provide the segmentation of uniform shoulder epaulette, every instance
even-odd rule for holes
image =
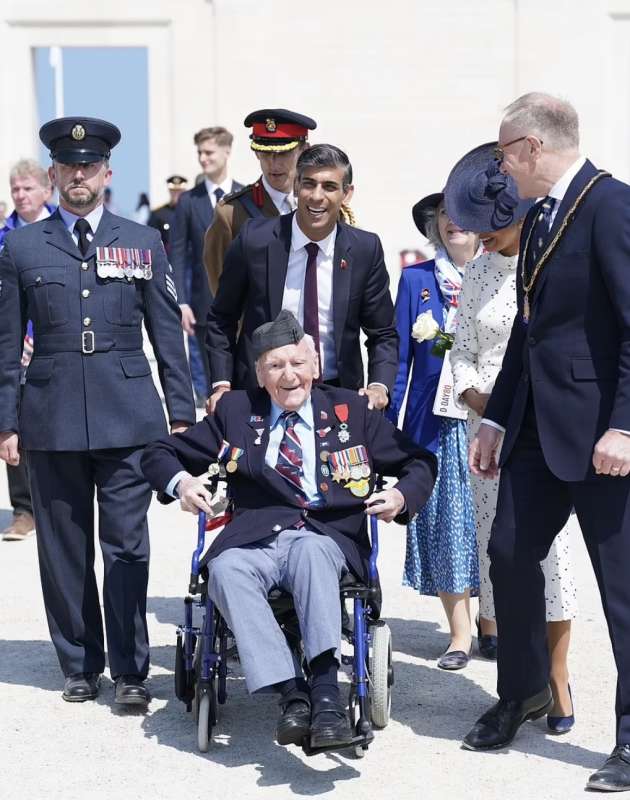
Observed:
[[[223,196],[220,202],[223,203],[228,203],[240,197],[249,192],[252,192],[259,182],[254,183],[246,185],[239,189]]]

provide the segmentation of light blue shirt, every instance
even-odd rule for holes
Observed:
[[[74,241],[78,246],[78,235],[74,230],[74,226],[77,220],[81,217],[67,210],[60,205],[58,209],[61,217],[63,221]],[[90,225],[91,229],[91,233],[87,234],[88,241],[92,240],[100,222],[103,214],[103,206],[100,204],[84,217]]]
[[[317,480],[317,461],[315,441],[314,420],[312,404],[310,396],[297,412],[299,419],[295,426],[295,431],[301,443],[303,460],[303,470],[302,487],[307,498],[310,503],[322,502],[322,497],[318,489]],[[269,440],[264,462],[274,470],[278,459],[279,448],[284,434],[284,424],[280,418],[284,410],[272,401],[269,420],[270,430]],[[174,475],[166,487],[165,493],[173,497],[177,497],[175,490],[180,480],[189,473],[181,471]]]

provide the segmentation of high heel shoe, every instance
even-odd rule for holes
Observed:
[[[495,661],[497,660],[498,637],[494,635],[486,635],[481,633],[480,622],[479,616],[477,616],[475,622],[476,622],[478,645],[479,653],[488,660]]]
[[[569,732],[575,724],[575,719],[571,689],[569,684],[568,689],[571,700],[572,708],[572,713],[567,716],[547,716],[547,725],[550,732],[557,735]]]

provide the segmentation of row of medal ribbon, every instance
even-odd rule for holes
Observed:
[[[328,462],[330,466],[332,477],[336,482],[352,480],[356,481],[369,478],[371,472],[367,450],[363,444],[338,451],[329,453]]]
[[[96,247],[96,267],[97,275],[102,278],[126,278],[130,280],[134,278],[148,280],[152,279],[152,250],[136,248],[110,247]]]

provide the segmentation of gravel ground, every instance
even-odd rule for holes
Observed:
[[[400,586],[405,530],[395,525],[383,527],[381,567],[385,615],[393,631],[396,679],[390,726],[379,733],[363,761],[337,753],[306,758],[296,747],[282,748],[272,740],[277,709],[273,696],[248,698],[236,666],[229,682],[230,697],[221,716],[209,754],[197,753],[193,721],[173,693],[175,626],[181,619],[195,532],[194,521],[174,506],[165,509],[154,502],[151,510],[152,560],[148,607],[152,652],[150,687],[153,697],[148,714],[120,711],[113,704],[113,684],[106,678],[97,702],[70,705],[61,700],[62,677],[48,636],[39,584],[35,539],[22,543],[0,543],[0,753],[2,798],[162,800],[181,797],[274,798],[331,794],[340,799],[362,796],[406,798],[535,798],[564,800],[583,796],[586,779],[613,747],[614,668],[599,600],[579,531],[574,532],[574,557],[581,607],[571,647],[572,684],[577,723],[573,731],[560,739],[547,735],[544,720],[527,724],[508,753],[478,754],[461,750],[460,740],[480,713],[493,701],[495,665],[476,656],[465,670],[451,674],[437,669],[434,663],[449,641],[439,603]],[[9,508],[5,488],[0,494],[0,508]],[[10,512],[1,511],[0,522],[3,527]]]

